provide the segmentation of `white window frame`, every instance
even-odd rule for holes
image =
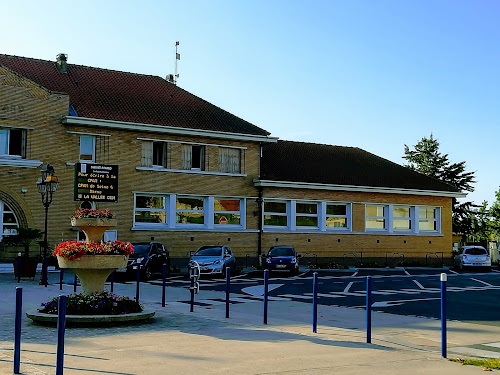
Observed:
[[[389,218],[389,212],[391,212],[391,207],[387,204],[371,203],[367,204],[369,203],[365,204],[365,231],[368,232],[387,232],[390,227]],[[368,206],[374,206],[383,207],[383,212],[384,210],[383,216],[368,216],[367,214],[367,210]],[[378,220],[383,219],[384,221],[384,228],[369,228],[367,227],[367,223],[369,219],[373,219]]]
[[[167,168],[168,158],[168,144],[165,142],[152,141],[152,155],[151,159],[152,161],[152,166],[158,168]],[[162,155],[163,163],[165,164],[161,164],[155,163],[155,145],[158,146],[156,147],[161,146],[162,150]]]
[[[80,135],[79,144],[79,159],[80,163],[95,163],[96,161],[96,136],[92,135]],[[91,147],[92,149],[92,153],[83,152],[88,150],[82,150],[83,146],[82,139],[85,139],[91,139],[92,143]],[[84,155],[91,155],[91,159],[82,159],[81,156]]]
[[[23,128],[0,127],[0,158],[7,159],[26,159],[26,150],[27,130]],[[11,134],[12,130],[17,130],[21,132],[21,154],[11,154],[10,152],[11,138]],[[5,134],[2,136],[1,134]]]
[[[177,222],[177,217],[175,223],[175,227],[207,227],[207,213],[208,197],[200,196],[195,196],[178,194],[176,196],[176,200],[175,213],[181,212],[192,213],[203,213],[203,224],[189,223],[181,223]],[[203,201],[203,210],[181,209],[177,209],[177,200],[180,198],[198,199]]]
[[[263,205],[262,216],[263,214],[262,221],[264,229],[283,230],[289,230],[292,224],[291,217],[292,219],[291,210],[291,201],[287,200],[277,199],[264,199]],[[282,226],[280,225],[264,225],[266,215],[275,216],[282,216],[287,218],[287,224]],[[281,212],[265,211],[265,202],[274,203],[285,203],[286,212],[284,213]]]
[[[417,220],[415,221],[417,222],[416,229],[418,233],[441,233],[441,208],[436,206],[424,206],[420,205],[422,206],[416,206],[415,208]],[[434,210],[434,218],[420,218],[420,208],[430,209],[428,208],[430,208]],[[422,222],[435,222],[435,230],[424,230],[420,229],[420,223]]]
[[[170,217],[169,216],[169,212],[172,210],[169,210],[169,197],[162,194],[160,194],[136,193],[138,194],[134,194],[134,204],[133,219],[134,227],[150,227],[155,228],[168,226]],[[140,222],[136,222],[136,212],[150,212],[148,211],[161,212],[165,212],[165,223]],[[164,198],[165,203],[164,208],[137,208],[137,197],[160,197]]]
[[[305,201],[297,200],[292,202],[292,207],[294,207],[293,212],[294,213],[292,221],[293,224],[292,229],[311,230],[318,230],[320,227],[320,211],[321,213],[320,207],[317,201]],[[301,226],[297,225],[297,218],[300,217],[316,217],[317,225],[315,226]],[[316,206],[316,214],[301,213],[297,213],[297,204],[301,204],[314,205]]]
[[[2,240],[3,236],[13,235],[17,234],[17,231],[19,227],[19,222],[17,217],[14,212],[6,203],[1,200],[0,201],[0,241]],[[4,223],[4,213],[8,213],[12,214],[15,220],[15,224],[11,224],[11,223],[8,224]],[[8,227],[12,227],[12,229],[7,232],[6,231],[6,226]]]
[[[215,197],[210,197],[209,200],[210,208],[212,208],[212,212],[210,213],[211,219],[215,228],[221,229],[228,228],[243,228],[246,226],[245,219],[246,219],[245,214],[246,200],[242,198],[236,198],[219,196]],[[215,200],[239,200],[239,211],[227,211],[215,210]],[[215,222],[215,214],[240,214],[240,224],[220,224]]]
[[[321,230],[328,231],[351,231],[352,225],[352,203],[336,202],[332,202],[326,201],[328,202],[321,202],[321,211],[325,214],[320,217],[325,220],[321,225]],[[346,218],[346,227],[330,227],[326,226],[326,222],[329,217],[340,218]],[[327,214],[327,205],[334,206],[345,206],[346,215],[333,215]]]
[[[413,233],[415,230],[415,206],[404,204],[395,204],[389,205],[390,215],[389,221],[390,223],[390,231],[394,233]],[[394,209],[398,207],[409,207],[409,217],[398,217],[394,216]],[[394,220],[405,220],[409,221],[410,229],[398,229],[394,228]]]

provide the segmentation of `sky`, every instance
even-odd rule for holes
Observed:
[[[424,137],[434,136],[440,143],[440,152],[448,154],[451,162],[466,161],[467,170],[476,172],[475,191],[466,198],[478,204],[486,199],[491,205],[500,186],[500,113],[498,103],[500,96],[500,2],[493,0],[466,1],[462,0],[261,0],[107,1],[1,0],[0,53],[50,60],[55,60],[57,53],[67,53],[69,63],[165,77],[175,71],[175,42],[179,40],[178,86],[270,132],[279,139],[358,147],[404,166],[404,145],[413,146]]]

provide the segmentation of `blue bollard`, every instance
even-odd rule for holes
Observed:
[[[162,307],[165,307],[165,297],[166,285],[166,281],[167,267],[166,263],[163,264],[162,273]]]
[[[61,291],[62,289],[62,287],[64,275],[64,269],[62,268],[60,268],[60,276],[59,285]]]
[[[137,264],[136,269],[136,301],[139,302],[140,284],[140,271],[141,265],[139,264]]]
[[[194,288],[195,284],[194,283],[194,278],[191,274],[190,279],[191,280],[190,287],[190,312],[193,312],[194,310],[194,295],[195,293]]]
[[[15,324],[15,332],[14,355],[14,359],[13,374],[20,374],[20,363],[21,341],[21,327],[22,305],[22,287],[16,287],[16,301]]]
[[[74,277],[74,281],[73,285],[74,287],[73,286],[73,291],[75,294],[77,289],[77,285],[78,279],[77,281],[77,276],[75,273]]]
[[[66,304],[66,295],[60,295],[58,301],[58,308],[57,331],[58,337],[56,359],[56,375],[63,375],[64,365],[64,348],[65,326]]]
[[[317,309],[318,303],[317,293],[318,279],[318,273],[314,271],[313,276],[313,333],[317,333],[317,323],[318,307]]]
[[[17,270],[17,283],[20,283],[21,273],[21,253],[18,253],[17,260],[16,258]]]
[[[268,318],[267,320],[268,312],[268,294],[269,274],[269,270],[265,269],[267,270],[264,270],[264,300],[263,298],[264,306],[264,316],[263,323],[266,324],[268,323]]]
[[[440,277],[441,283],[441,354],[443,358],[447,358],[447,328],[446,324],[447,312],[447,297],[446,292],[447,274],[442,272]]]
[[[371,276],[367,276],[366,283],[366,341],[367,343],[371,343],[371,338],[372,320],[371,316],[372,304],[372,287]]]
[[[116,271],[114,271],[111,273],[110,282],[110,292],[113,293],[114,291],[114,280]]]
[[[48,285],[48,261],[47,257],[44,257],[44,270],[45,268],[44,277],[44,286],[47,287]]]
[[[227,267],[226,270],[226,318],[229,318],[229,314],[230,290],[230,271],[231,273],[230,267]]]

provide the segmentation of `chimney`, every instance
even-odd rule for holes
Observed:
[[[63,53],[61,53],[57,55],[56,66],[57,70],[61,73],[67,73],[67,61],[68,55]]]

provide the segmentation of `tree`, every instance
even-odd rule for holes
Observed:
[[[489,227],[491,231],[492,234],[497,237],[500,237],[500,186],[499,189],[495,194],[496,196],[496,200],[492,205],[489,210],[490,221],[489,222]]]
[[[442,154],[439,150],[439,142],[431,134],[429,138],[424,137],[411,149],[405,144],[403,158],[408,161],[407,167],[421,173],[453,186],[461,192],[465,191],[474,192],[475,172],[466,172],[466,162],[451,163],[447,154]],[[452,206],[453,214],[453,232],[468,234],[471,230],[471,209],[473,206],[472,201],[460,202],[455,198],[453,198]]]

